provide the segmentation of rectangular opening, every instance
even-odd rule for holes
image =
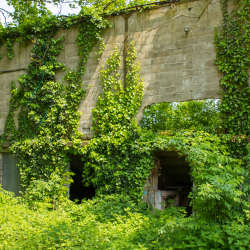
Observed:
[[[91,199],[94,197],[95,193],[95,189],[93,185],[85,186],[83,182],[83,178],[82,176],[85,162],[81,160],[81,156],[79,155],[71,155],[70,158],[71,158],[70,167],[70,171],[74,173],[73,177],[72,175],[73,182],[70,186],[70,199],[73,201],[77,199],[79,204],[81,201],[83,199]]]
[[[166,152],[162,152],[158,155],[160,162],[160,166],[158,172],[158,190],[161,190],[162,198],[162,202],[166,203],[166,207],[170,199],[174,200],[173,205],[179,207],[186,207],[187,215],[191,215],[192,209],[190,206],[190,199],[188,196],[192,189],[192,182],[190,173],[191,169],[187,162],[185,161],[185,157],[180,157],[176,154],[170,152],[167,154]]]
[[[189,217],[192,213],[192,208],[190,205],[190,200],[189,195],[192,190],[193,185],[190,173],[191,169],[184,157],[179,157],[176,152],[165,151],[161,151],[156,153],[157,158],[159,163],[157,168],[153,170],[150,178],[145,185],[144,190],[143,201],[151,204],[158,209],[162,210],[170,205],[170,200],[173,200],[173,206],[180,207],[184,207]]]

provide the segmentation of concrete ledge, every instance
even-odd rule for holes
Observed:
[[[11,146],[11,143],[7,141],[8,142],[3,142],[1,146],[0,144],[0,147],[5,148],[7,148]]]
[[[71,147],[73,146],[73,142],[72,141],[68,141],[66,144],[66,146]],[[88,145],[90,141],[82,141],[81,146],[83,146]]]
[[[7,141],[8,142],[3,142],[1,146],[0,144],[0,148],[4,148],[5,149],[10,147],[11,145],[11,143]],[[66,146],[71,147],[73,146],[73,142],[72,141],[68,141],[66,144]],[[84,146],[89,144],[89,141],[82,141],[81,146]]]

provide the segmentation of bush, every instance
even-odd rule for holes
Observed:
[[[67,203],[68,201],[67,193],[68,191],[68,185],[72,182],[72,178],[70,177],[74,174],[71,172],[67,172],[61,177],[58,172],[53,172],[55,173],[52,173],[48,181],[43,180],[39,179],[32,179],[29,186],[28,187],[25,191],[23,196],[28,205],[33,208],[43,207],[52,208],[54,209],[59,206],[60,203]]]
[[[94,198],[93,200],[84,201],[79,206],[70,201],[58,205],[57,209],[49,210],[42,207],[33,209],[24,203],[24,199],[18,199],[8,192],[1,190],[0,191],[0,249],[104,249],[124,249],[128,250],[135,249],[153,250],[180,249],[200,250],[225,249],[229,250],[242,249],[248,249],[250,228],[248,224],[245,224],[239,221],[234,221],[229,224],[209,223],[193,217],[186,218],[182,208],[171,207],[164,211],[150,211],[145,208],[144,204],[137,204],[132,201],[126,196],[111,195],[103,197]]]

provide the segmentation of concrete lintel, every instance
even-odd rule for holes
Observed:
[[[168,149],[164,150],[155,152],[156,155],[159,156],[178,156],[178,152],[176,151],[173,150],[175,149]]]
[[[0,144],[0,147],[5,148],[7,148],[11,146],[11,143],[7,141],[5,142],[3,142],[1,146]]]
[[[66,146],[71,147],[73,146],[73,142],[72,141],[68,141],[66,145]],[[82,141],[81,146],[83,146],[88,145],[90,141]]]

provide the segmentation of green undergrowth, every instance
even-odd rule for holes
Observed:
[[[183,209],[172,207],[162,212],[146,210],[145,206],[133,203],[128,196],[114,195],[109,195],[82,202],[82,204],[77,205],[72,202],[61,204],[56,210],[40,208],[34,210],[28,207],[24,200],[15,198],[9,193],[0,189],[0,213],[5,216],[0,216],[0,249],[7,249],[107,249],[125,249],[129,250],[134,249],[155,250],[190,249],[224,249],[228,250],[243,249],[248,249],[250,228],[249,225],[245,224],[241,221],[233,221],[229,224],[223,224],[202,220],[195,217],[191,218],[184,218]]]

